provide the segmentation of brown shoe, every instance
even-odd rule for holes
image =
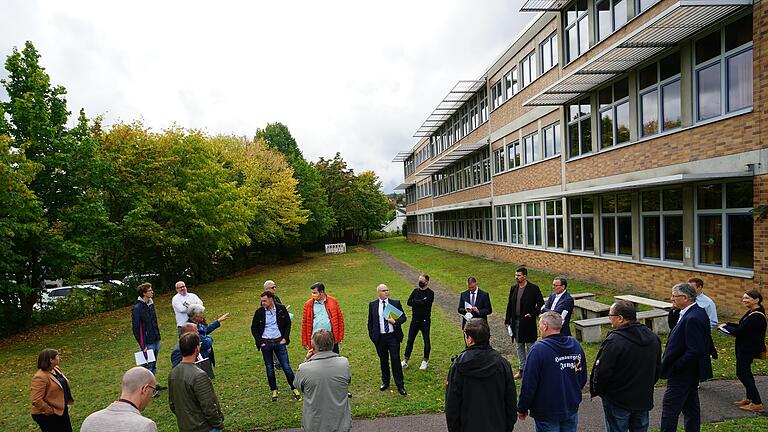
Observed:
[[[739,406],[743,406],[747,405],[751,403],[751,400],[747,399],[741,399],[743,400],[735,401],[733,403],[734,405]]]
[[[516,380],[518,380],[522,379],[522,372],[518,371],[514,376],[515,381]]]
[[[755,404],[751,403],[749,404],[744,406],[740,406],[739,408],[746,411],[757,412],[762,412],[764,408],[763,404]]]

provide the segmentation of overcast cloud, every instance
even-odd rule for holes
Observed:
[[[290,129],[308,160],[332,157],[337,150],[355,171],[373,170],[380,176],[386,193],[402,181],[402,165],[390,162],[397,151],[410,149],[415,142],[413,133],[457,80],[477,78],[506,47],[533,16],[519,11],[521,1],[493,0],[478,2],[447,0],[370,2],[362,1],[222,1],[144,1],[124,2],[3,0],[0,12],[0,54],[4,60],[14,46],[21,48],[26,40],[34,42],[54,83],[67,87],[69,108],[75,114],[82,106],[89,116],[104,115],[106,125],[137,120],[157,130],[175,124],[212,133],[252,136],[256,129],[272,122],[283,122]]]

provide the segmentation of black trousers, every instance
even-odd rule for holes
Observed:
[[[410,324],[407,342],[404,357],[408,360],[411,356],[414,343],[419,331],[422,333],[424,341],[424,360],[428,360],[430,355],[431,350],[430,333],[431,321],[427,319],[428,320],[412,320]]]
[[[684,416],[684,430],[687,432],[699,432],[701,423],[700,406],[698,392],[699,381],[697,375],[690,375],[678,377],[672,377],[668,380],[662,403],[661,432],[676,432],[679,416],[681,412]]]
[[[32,414],[33,419],[40,427],[43,432],[72,432],[72,428],[67,406],[65,404],[65,409],[62,416],[54,414],[49,415],[37,414]]]
[[[755,404],[762,404],[761,398],[755,383],[754,377],[751,370],[751,365],[755,357],[754,355],[744,353],[736,352],[736,374],[738,378],[744,386],[746,390],[746,399],[750,400]]]
[[[400,358],[400,343],[394,333],[381,334],[376,346],[377,352],[380,362],[382,380],[382,384],[390,385],[390,370],[389,363],[391,362],[392,373],[395,383],[398,388],[404,386],[404,381],[402,368]]]

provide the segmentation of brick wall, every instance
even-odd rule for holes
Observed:
[[[490,184],[485,184],[480,186],[479,186],[446,195],[440,197],[434,198],[433,203],[435,207],[440,206],[474,200],[484,198],[490,198]]]
[[[560,185],[561,181],[561,162],[560,158],[553,158],[530,166],[526,166],[495,176],[494,177],[494,196],[502,195],[550,186]]]

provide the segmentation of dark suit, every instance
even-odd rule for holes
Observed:
[[[518,316],[516,312],[516,304],[519,290],[518,284],[513,285],[510,289],[505,319],[506,324],[514,326],[515,321],[519,321],[518,328],[513,328],[515,335],[515,340],[519,343],[534,343],[537,339],[537,325],[536,318],[540,312],[544,302],[542,294],[538,286],[528,281],[525,287],[520,303],[520,315]]]
[[[377,353],[379,357],[382,377],[382,384],[389,385],[390,381],[390,377],[389,362],[391,361],[392,374],[398,388],[404,387],[404,381],[400,357],[400,345],[403,339],[403,332],[401,326],[407,319],[400,301],[392,298],[386,300],[389,304],[404,313],[392,324],[386,322],[389,332],[382,334],[379,320],[382,310],[382,300],[378,299],[373,301],[369,304],[368,325],[368,329],[369,337],[376,347]]]
[[[574,305],[574,300],[567,291],[564,291],[554,308],[551,307],[557,294],[552,293],[545,303],[543,311],[552,311],[562,315],[563,311],[568,311],[568,312],[564,320],[560,334],[566,336],[571,336],[570,325],[570,321],[572,316]]]
[[[682,316],[668,337],[664,354],[662,360],[660,374],[662,378],[668,379],[667,387],[664,394],[661,424],[661,432],[676,431],[679,416],[682,411],[684,417],[685,431],[698,431],[700,427],[700,409],[698,393],[698,383],[713,377],[710,357],[710,347],[711,339],[709,319],[704,309],[694,303]]]
[[[475,318],[481,318],[487,321],[487,316],[492,313],[492,307],[489,294],[478,287],[476,290],[474,306],[478,308],[478,312],[472,312],[472,316]],[[469,303],[472,304],[469,289],[461,293],[458,308],[458,313],[462,315],[462,316],[466,314],[465,303]],[[466,319],[462,318],[462,330],[466,323]]]

